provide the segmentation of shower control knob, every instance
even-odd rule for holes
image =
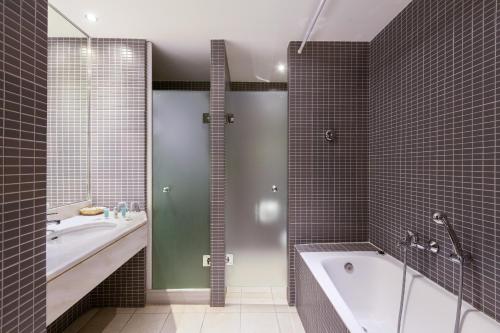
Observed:
[[[170,186],[166,186],[165,188],[164,186],[162,192],[165,193],[169,193],[171,190]]]
[[[277,185],[272,185],[272,192],[278,192],[278,190],[279,190]]]
[[[331,129],[327,130],[326,131],[324,135],[326,141],[329,142],[333,142],[335,138],[335,134],[334,134],[333,130],[329,130]]]

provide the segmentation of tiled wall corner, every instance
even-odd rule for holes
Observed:
[[[21,1],[1,1],[0,6],[0,86],[1,144],[2,166],[0,208],[1,225],[0,238],[2,253],[0,260],[0,332],[45,332],[46,277],[45,268],[46,175],[46,155],[47,87],[47,1],[41,0]]]
[[[47,203],[49,209],[77,202],[88,200],[88,116],[88,42],[86,38],[59,38],[49,37],[48,42],[48,84],[47,145]]]
[[[362,42],[308,42],[301,55],[296,54],[301,42],[291,42],[288,49],[288,95],[289,101],[288,126],[288,288],[290,305],[295,303],[294,256],[294,245],[306,243],[367,241],[368,237],[368,92],[369,44]],[[324,134],[327,129],[333,129],[336,139],[330,143],[325,140]]]
[[[474,260],[471,266],[465,269],[464,299],[500,322],[500,272],[499,171],[500,124],[498,114],[500,95],[500,56],[500,6],[497,0],[471,1],[449,1],[415,0],[404,10],[371,42],[370,51],[370,241],[396,257],[402,258],[402,254],[396,245],[408,229],[420,233],[422,240],[434,239],[442,246],[438,256],[416,251],[410,251],[408,264],[455,294],[458,289],[458,266],[445,259],[453,249],[444,229],[432,221],[432,212],[441,211],[447,214],[463,245],[464,250],[471,252]]]
[[[225,183],[226,179],[225,174],[225,144],[224,140],[225,112],[225,99],[226,91],[229,85],[229,73],[227,65],[225,40],[211,40],[210,78],[210,130],[209,134],[210,138],[210,243],[211,251],[210,286],[211,290],[210,301],[211,306],[225,306]]]
[[[101,206],[115,207],[119,201],[138,201],[144,210],[146,202],[146,41],[133,39],[104,39],[98,38],[91,41],[92,55],[91,98],[91,194],[94,205]]]

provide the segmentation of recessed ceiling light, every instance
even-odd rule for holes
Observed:
[[[86,19],[91,22],[96,22],[97,20],[97,16],[95,14],[91,13],[86,13],[85,16]]]
[[[282,63],[279,63],[276,67],[277,71],[281,73],[285,73],[286,69],[286,65]]]

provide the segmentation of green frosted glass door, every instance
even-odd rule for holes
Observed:
[[[153,289],[209,288],[209,269],[202,266],[202,254],[209,254],[209,156],[208,125],[202,123],[202,114],[209,109],[209,92],[175,91],[153,91],[153,234],[152,239]]]

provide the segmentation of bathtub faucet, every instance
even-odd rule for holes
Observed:
[[[419,234],[408,230],[405,237],[401,240],[399,244],[401,247],[412,248],[416,248],[420,250],[425,250],[429,251],[433,253],[438,253],[439,251],[439,245],[434,240],[430,240],[425,244],[420,243],[419,238]]]

